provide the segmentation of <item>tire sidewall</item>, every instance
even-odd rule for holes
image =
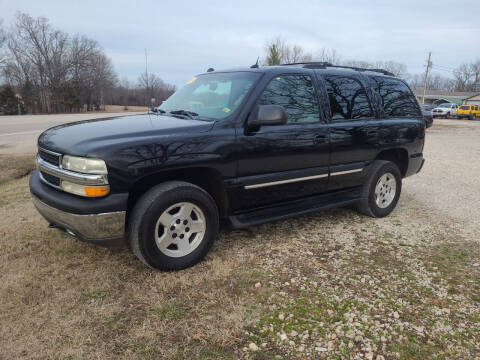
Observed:
[[[173,189],[158,195],[143,214],[138,227],[138,240],[140,250],[145,259],[152,267],[160,269],[180,269],[188,267],[196,263],[202,259],[210,249],[214,242],[218,233],[218,214],[215,204],[209,195],[192,187],[185,186]],[[155,241],[155,232],[156,224],[161,214],[171,206],[180,202],[189,202],[199,207],[205,216],[206,226],[206,230],[203,238],[201,242],[195,250],[189,254],[182,257],[171,257],[161,252]]]
[[[375,217],[384,217],[388,215],[393,211],[396,206],[400,196],[401,192],[402,180],[400,172],[397,166],[393,162],[388,162],[381,166],[372,177],[368,197],[368,201],[370,209]],[[396,182],[396,191],[395,196],[393,200],[390,205],[384,208],[379,208],[375,201],[375,188],[379,179],[383,175],[389,172],[394,175]]]

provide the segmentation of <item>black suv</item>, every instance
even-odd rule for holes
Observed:
[[[362,213],[374,217],[384,217],[393,210],[399,199],[403,178],[419,172],[422,167],[425,124],[420,107],[406,83],[385,71],[333,66],[327,63],[303,63],[268,67],[254,67],[222,71],[209,71],[193,78],[159,107],[155,113],[73,123],[54,127],[41,134],[38,140],[37,170],[31,176],[30,187],[36,207],[51,225],[83,240],[102,243],[126,239],[133,251],[146,265],[163,270],[179,269],[194,265],[206,255],[218,235],[219,225],[222,219],[236,229],[338,206],[353,205]]]

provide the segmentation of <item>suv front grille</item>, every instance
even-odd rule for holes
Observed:
[[[46,181],[51,184],[55,186],[60,186],[60,178],[57,177],[41,171],[41,174],[45,181]]]
[[[42,160],[43,160],[53,165],[58,166],[60,165],[60,155],[55,154],[44,150],[39,148],[38,150],[38,154]]]

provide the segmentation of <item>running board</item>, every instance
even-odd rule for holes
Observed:
[[[330,193],[299,199],[254,209],[249,211],[236,213],[228,218],[231,223],[233,228],[238,229],[245,228],[273,221],[285,219],[291,217],[329,209],[339,207],[350,205],[356,203],[360,199],[361,191],[361,187],[357,187],[352,189],[337,191]]]

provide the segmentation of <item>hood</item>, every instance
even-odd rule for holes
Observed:
[[[193,120],[161,115],[143,114],[82,121],[60,125],[47,130],[38,137],[38,146],[60,153],[81,156],[86,156],[103,148],[118,147],[133,142],[143,142],[147,143],[159,137],[179,136],[205,132],[211,129],[214,123],[200,120]]]

